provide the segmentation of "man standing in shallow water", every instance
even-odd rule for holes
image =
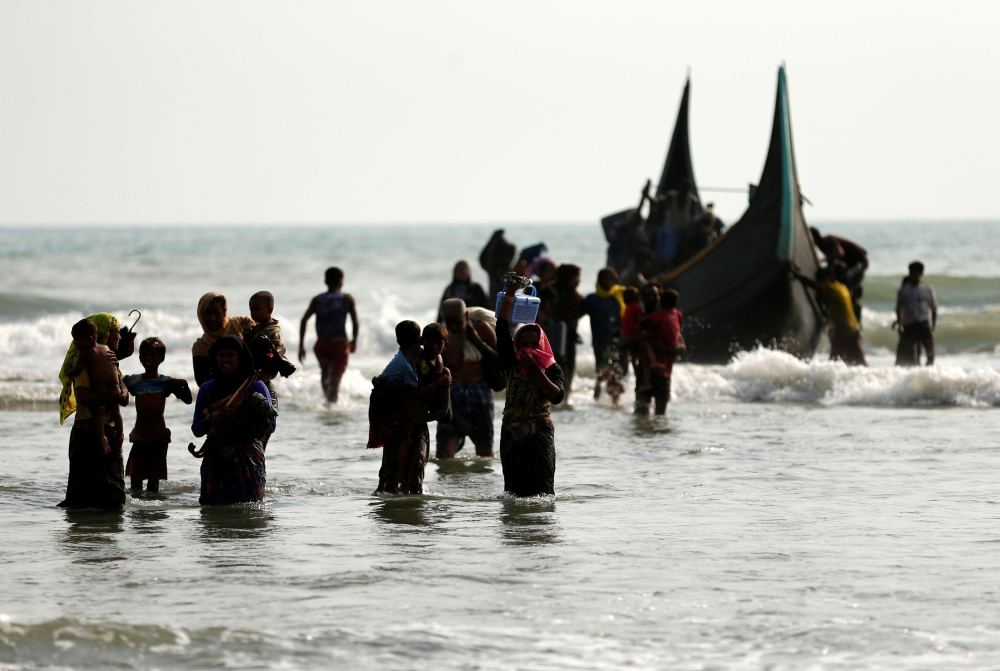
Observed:
[[[462,299],[447,299],[440,308],[449,334],[448,346],[444,352],[444,364],[451,372],[453,380],[451,395],[453,418],[451,425],[438,422],[436,437],[437,458],[453,458],[467,435],[475,446],[477,456],[494,457],[494,410],[493,393],[483,370],[484,358],[499,368],[496,331],[488,320],[480,317],[492,317],[492,312],[479,308],[468,309]],[[470,319],[470,314],[476,310],[475,319]]]
[[[923,282],[924,266],[921,262],[915,261],[908,266],[909,274],[899,291],[897,297],[897,315],[900,340],[896,365],[911,366],[919,366],[919,349],[922,345],[927,354],[926,365],[933,365],[935,356],[934,330],[936,329],[937,311],[936,297],[933,288]]]
[[[318,339],[313,349],[320,363],[322,386],[328,402],[335,404],[338,400],[340,383],[347,366],[349,354],[356,352],[356,344],[359,328],[359,324],[353,297],[342,292],[344,273],[340,268],[332,267],[326,270],[325,279],[328,291],[313,298],[300,323],[299,351],[298,356],[300,362],[304,362],[306,356],[305,341],[305,333],[309,318],[316,314],[316,330]],[[352,321],[352,338],[348,341],[346,331],[346,318],[349,314]]]

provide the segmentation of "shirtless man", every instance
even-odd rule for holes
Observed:
[[[451,371],[452,378],[451,399],[454,417],[451,424],[437,422],[436,451],[438,459],[451,458],[462,448],[466,435],[473,441],[477,456],[493,457],[494,428],[493,423],[494,413],[493,392],[485,378],[483,367],[483,358],[500,367],[495,329],[485,317],[493,316],[490,311],[479,308],[468,309],[462,299],[447,299],[440,308],[449,334],[448,345],[443,354],[445,366]]]
[[[316,329],[318,338],[314,350],[321,367],[321,379],[324,392],[329,403],[337,403],[340,383],[347,366],[349,353],[355,353],[359,326],[354,298],[350,295],[342,292],[344,276],[343,270],[332,266],[326,271],[325,280],[328,287],[328,291],[313,298],[300,323],[300,334],[298,358],[303,364],[306,356],[305,336],[308,320],[316,314]],[[349,314],[352,321],[352,335],[348,342],[346,330],[346,319]]]

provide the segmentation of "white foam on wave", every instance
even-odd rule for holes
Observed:
[[[0,357],[53,357],[63,355],[71,342],[70,332],[73,324],[85,316],[82,312],[69,311],[62,313],[45,315],[34,319],[0,324]],[[363,354],[382,355],[394,353],[397,348],[395,341],[395,325],[405,319],[415,319],[424,325],[437,317],[430,310],[415,314],[406,307],[400,297],[388,292],[375,292],[373,309],[364,313],[358,341],[358,353]],[[181,352],[189,357],[191,345],[203,332],[193,313],[182,315],[166,310],[145,310],[137,327],[140,338],[155,336],[164,341],[168,349],[168,357]],[[298,321],[276,313],[282,328],[282,337],[292,358],[298,348]],[[311,327],[306,339],[307,350],[311,351],[315,338]],[[125,318],[127,310],[112,310],[126,325],[131,322]]]
[[[1000,371],[990,367],[966,368],[946,364],[920,368],[872,367],[849,367],[841,362],[800,360],[786,353],[770,350],[757,350],[740,356],[728,366],[698,366],[682,364],[675,367],[672,381],[674,398],[687,401],[708,402],[723,400],[741,402],[779,402],[830,405],[851,405],[880,407],[928,405],[938,406],[986,407],[1000,404]]]
[[[940,357],[935,367],[902,369],[889,366],[860,368],[823,360],[822,353],[808,363],[778,351],[760,350],[743,354],[728,366],[696,366],[682,363],[674,368],[673,398],[692,402],[780,402],[828,405],[895,406],[933,405],[974,407],[1000,405],[1000,375],[992,358],[975,358],[983,355]],[[69,342],[69,330],[82,314],[68,311],[24,321],[0,324],[0,405],[54,402],[58,397],[56,374]],[[358,349],[343,379],[339,408],[367,408],[371,376],[377,375],[396,349],[394,327],[400,320],[414,317],[423,324],[435,318],[431,313],[413,315],[400,298],[386,291],[375,297],[376,309],[365,312]],[[164,309],[145,311],[139,329],[140,337],[156,335],[166,342],[169,351],[162,372],[191,380],[190,345],[202,333],[193,315],[187,317]],[[310,411],[326,409],[310,336],[307,340],[308,360],[293,377],[275,381],[284,407]],[[592,391],[593,360],[589,345],[579,346],[574,402],[586,402]],[[866,310],[866,338],[890,325],[892,314]],[[294,322],[279,315],[290,357],[294,360],[298,345]],[[135,357],[121,363],[125,373],[141,372]],[[890,351],[869,341],[870,352]],[[584,320],[579,331],[589,341],[589,330]]]

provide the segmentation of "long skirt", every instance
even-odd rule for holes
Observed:
[[[203,505],[219,505],[263,501],[266,482],[266,474],[264,452],[262,442],[258,440],[229,450],[224,449],[220,446],[211,448],[203,459],[201,467],[201,491],[199,503]]]
[[[126,498],[122,452],[112,449],[111,454],[105,454],[92,420],[79,420],[74,423],[71,433],[69,447],[70,468],[65,499],[57,505],[69,508],[98,508],[110,510],[123,509]],[[119,437],[120,427],[105,424],[105,434],[110,444],[115,445]]]
[[[523,497],[554,493],[554,476],[556,464],[556,457],[554,441],[554,428],[551,418],[516,421],[504,420],[501,427],[500,454],[504,476],[504,491]]]
[[[168,476],[167,471],[167,452],[170,441],[158,440],[140,440],[133,441],[125,469],[125,475],[134,479],[145,480],[166,480]]]
[[[383,448],[383,458],[379,473],[379,486],[375,493],[398,493],[421,494],[429,452],[429,430],[426,423],[420,423],[409,434],[401,439],[395,436],[387,440]],[[409,452],[405,468],[405,483],[401,481],[399,470],[399,454],[401,449],[405,449]]]

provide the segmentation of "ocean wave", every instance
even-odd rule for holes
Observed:
[[[63,355],[71,342],[70,332],[73,324],[85,316],[81,311],[61,311],[28,319],[0,323],[0,357],[53,357]],[[431,311],[414,311],[406,309],[400,297],[387,292],[379,292],[363,318],[358,341],[358,352],[362,354],[382,355],[394,353],[398,347],[395,341],[395,325],[405,319],[416,319],[422,324],[429,323],[437,316]],[[168,349],[168,357],[181,353],[189,357],[191,344],[203,333],[194,316],[182,316],[167,310],[146,310],[137,326],[138,338],[155,336],[163,340]],[[291,359],[298,349],[298,335],[297,322],[280,315],[275,315],[282,326],[282,335]],[[310,334],[306,339],[307,349],[311,350],[316,338]],[[111,311],[122,320],[127,310]]]
[[[986,367],[970,369],[949,365],[917,368],[877,367],[850,367],[840,362],[814,360],[802,361],[786,353],[769,350],[759,350],[740,355],[737,360],[726,366],[677,365],[672,379],[674,400],[702,402],[733,401],[738,402],[791,403],[885,407],[939,406],[984,407],[1000,405],[1000,371]]]
[[[936,350],[939,354],[993,352],[997,351],[1000,340],[1000,306],[975,309],[951,307],[939,310],[937,327],[934,334]],[[864,341],[867,349],[883,348],[894,353],[900,336],[892,325],[896,320],[894,311],[881,311],[863,307]]]
[[[849,367],[840,362],[822,360],[802,361],[786,353],[770,350],[758,350],[740,355],[732,364],[721,366],[675,365],[673,380],[673,401],[701,403],[724,402],[769,403],[792,403],[826,406],[910,407],[919,406],[962,407],[989,407],[1000,405],[1000,371],[984,365],[969,367],[939,363],[932,367],[909,368],[881,367]],[[327,404],[321,388],[319,370],[315,363],[308,363],[290,378],[275,380],[281,410],[349,412],[367,409],[372,379],[385,363],[374,357],[362,357],[352,363],[344,375],[338,404],[332,407]],[[59,398],[59,384],[26,381],[22,382],[0,382],[0,409],[51,409]],[[574,382],[574,403],[588,403],[593,387],[593,363],[583,357]],[[502,394],[497,397],[502,404]]]
[[[933,287],[939,306],[971,308],[1000,305],[1000,277],[972,277],[932,275],[924,278],[925,283]],[[867,276],[864,282],[864,302],[881,309],[894,306],[903,274],[895,276]]]

